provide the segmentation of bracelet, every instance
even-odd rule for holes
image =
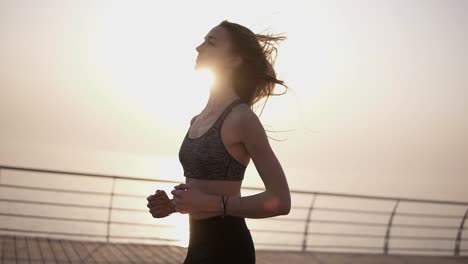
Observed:
[[[226,205],[225,196],[223,195],[221,196],[222,202],[223,213],[222,217],[224,218],[226,214]]]
[[[227,206],[229,198],[229,196],[226,196],[225,207],[225,216],[227,213]]]

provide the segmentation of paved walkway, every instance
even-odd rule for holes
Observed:
[[[59,264],[66,263],[76,264],[91,263],[109,263],[130,264],[141,263],[164,264],[178,264],[182,263],[186,253],[186,248],[173,246],[148,245],[138,244],[109,243],[42,238],[38,237],[4,235],[0,235],[0,264],[26,264],[55,263]],[[292,251],[278,251],[256,250],[257,264],[355,264],[417,264],[421,263],[428,264],[468,264],[468,257],[433,257],[369,254],[333,253],[325,253],[309,252],[305,253]]]

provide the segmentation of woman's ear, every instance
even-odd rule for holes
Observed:
[[[243,60],[240,56],[235,56],[234,63],[235,67],[238,67],[242,64]]]
[[[238,67],[242,64],[242,60],[243,61],[241,57],[236,55],[233,55],[228,58],[227,68],[232,69],[234,69]]]

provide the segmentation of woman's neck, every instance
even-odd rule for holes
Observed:
[[[215,79],[210,89],[210,94],[205,109],[209,112],[217,112],[226,107],[230,103],[235,100],[240,98],[235,92],[232,83],[229,79]]]

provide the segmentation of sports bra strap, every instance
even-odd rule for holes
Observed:
[[[238,99],[229,104],[223,111],[219,118],[216,120],[213,126],[213,127],[218,126],[223,123],[223,122],[226,117],[235,106],[241,103],[246,102],[241,98],[239,99]]]
[[[229,104],[223,111],[213,125],[214,126],[216,126],[220,121],[224,120],[224,119],[233,107],[240,103],[245,102],[241,97],[240,99],[238,99]],[[193,116],[191,121],[190,124],[191,126],[200,114],[196,114],[198,115]]]

